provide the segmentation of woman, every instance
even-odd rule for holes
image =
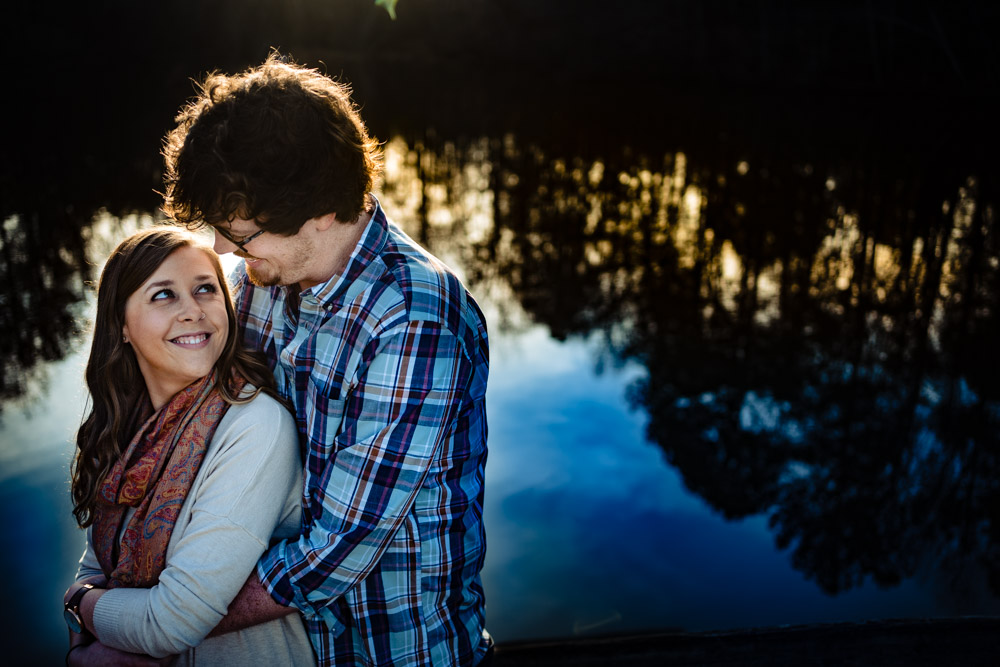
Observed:
[[[75,583],[66,593],[66,618],[72,634],[67,664],[84,664],[109,658],[109,648],[159,658],[179,653],[177,664],[314,664],[313,652],[298,613],[237,632],[209,637],[272,539],[298,535],[302,472],[293,417],[272,395],[274,382],[266,363],[239,345],[233,305],[217,254],[184,230],[160,227],[138,233],[123,241],[112,253],[101,276],[93,344],[86,372],[93,407],[78,432],[72,486],[74,513],[81,527],[89,527],[87,545]]]

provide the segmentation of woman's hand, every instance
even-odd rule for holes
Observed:
[[[129,653],[105,646],[98,641],[95,641],[74,649],[67,655],[66,664],[72,667],[106,666],[111,667],[154,667],[171,665],[177,656],[170,656],[161,659],[157,659],[144,655]]]

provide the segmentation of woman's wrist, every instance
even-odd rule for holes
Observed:
[[[64,595],[64,604],[70,600],[75,592],[86,582],[82,581],[77,581],[70,585],[67,589]]]
[[[94,622],[94,614],[97,603],[108,590],[101,588],[92,588],[86,592],[80,602],[80,616],[82,621],[83,629],[90,634],[96,636],[96,630]]]
[[[64,595],[64,603],[69,600],[76,591],[82,586],[89,583],[96,587],[101,588],[106,587],[107,579],[101,575],[94,575],[73,582],[67,589]]]

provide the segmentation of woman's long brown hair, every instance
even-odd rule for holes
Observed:
[[[124,452],[134,434],[151,412],[149,395],[133,349],[122,341],[126,301],[151,276],[167,257],[180,248],[190,246],[203,250],[213,264],[225,300],[229,327],[225,346],[215,366],[217,373],[216,388],[229,404],[246,403],[262,390],[277,397],[274,379],[263,357],[243,347],[236,324],[234,306],[220,261],[215,252],[189,232],[178,228],[161,226],[136,233],[120,243],[110,255],[100,278],[92,346],[85,374],[91,402],[90,411],[77,433],[77,450],[72,473],[73,514],[81,528],[92,524],[100,486],[115,462]],[[237,396],[231,383],[235,373],[241,375],[258,389],[250,396]]]

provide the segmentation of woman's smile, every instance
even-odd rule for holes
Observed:
[[[206,333],[200,333],[198,334],[181,336],[170,340],[173,343],[188,348],[200,349],[206,345],[212,334]]]

